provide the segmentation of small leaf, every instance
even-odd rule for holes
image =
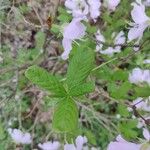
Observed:
[[[94,51],[86,50],[87,51],[81,50],[77,51],[76,53],[71,60],[68,68],[67,75],[67,84],[69,88],[70,89],[71,89],[76,86],[83,83],[87,77],[90,73],[93,68],[94,64]]]
[[[72,131],[77,130],[78,124],[78,109],[74,101],[68,98],[69,99],[65,99],[58,103],[58,105],[54,113],[53,121],[52,125],[54,130],[58,132],[74,132]]]
[[[119,104],[118,107],[118,113],[123,116],[126,117],[130,116],[129,115],[129,111],[128,111],[126,106]]]
[[[127,81],[125,82],[124,82],[120,85],[118,85],[114,83],[113,82],[108,84],[108,90],[110,93],[110,94],[113,98],[120,99],[128,98],[128,93],[131,88],[131,84]]]
[[[45,70],[37,66],[33,66],[29,67],[25,73],[25,76],[35,84],[42,88],[51,92],[53,92],[51,93],[55,95],[54,96],[58,97],[62,97],[66,96],[66,92],[63,86],[56,77],[50,74]]]
[[[148,87],[135,87],[135,92],[137,97],[149,97],[150,95],[150,87],[146,86]]]
[[[39,50],[43,49],[43,46],[45,42],[45,33],[44,33],[40,31],[36,34],[35,38],[36,44],[36,49],[41,49]]]
[[[90,83],[84,83],[81,85],[80,85],[73,87],[69,93],[70,96],[80,96],[91,92],[94,91],[95,85],[93,82],[88,82]]]

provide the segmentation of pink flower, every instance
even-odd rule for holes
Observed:
[[[86,14],[87,15],[89,11],[89,7],[85,0],[66,0],[65,2],[65,6],[70,10],[67,12],[71,13],[74,18],[79,18],[77,17],[86,18]]]
[[[42,144],[41,143],[39,144],[38,145],[39,148],[43,150],[59,150],[60,146],[60,143],[56,141],[52,142],[46,142]]]
[[[121,0],[106,0],[105,2],[105,6],[111,11],[115,11],[117,6],[119,5],[120,1]]]
[[[96,20],[100,14],[100,8],[101,4],[100,0],[66,0],[65,4],[66,8],[70,9],[68,11],[68,13],[71,13],[74,19],[75,18],[81,18],[85,20],[88,20],[86,19],[90,16],[95,22]]]
[[[30,144],[32,141],[30,133],[23,133],[21,130],[17,129],[13,129],[9,128],[8,131],[8,132],[14,141],[15,143],[20,144]]]
[[[145,6],[139,1],[141,0],[137,0],[136,3],[132,3],[133,7],[133,10],[131,11],[131,15],[134,22],[135,23],[133,23],[130,25],[134,27],[130,28],[128,35],[129,42],[135,39],[141,40],[140,39],[142,38],[143,34],[143,33],[148,26],[150,26],[150,18],[146,15],[145,10]]]
[[[144,138],[148,141],[150,141],[150,133],[145,127],[143,130],[143,134]]]
[[[64,51],[62,55],[62,59],[66,60],[69,56],[69,54],[72,48],[72,44],[73,40],[80,39],[85,35],[85,32],[86,28],[80,21],[80,19],[76,19],[78,18],[74,19],[64,28],[63,37],[62,46],[63,44]]]
[[[134,68],[130,74],[129,75],[129,81],[132,83],[137,84],[145,82],[149,84],[150,84],[150,70],[146,69],[148,70],[143,70],[139,68]]]
[[[96,19],[100,16],[100,8],[101,4],[100,0],[88,0],[89,6],[89,10],[90,16],[96,23]]]
[[[116,139],[116,142],[111,142],[108,146],[107,150],[140,150],[141,145],[139,144],[132,143],[125,140],[120,136],[122,135],[118,135]]]
[[[115,35],[116,34],[112,34],[112,38],[114,38],[114,43],[114,45],[118,45],[114,47],[108,47],[107,49],[103,50],[100,49],[100,53],[103,54],[111,56],[113,56],[114,53],[118,53],[121,52],[121,46],[120,45],[125,43],[126,40],[125,35],[123,31],[121,31],[116,35],[115,39],[114,37]],[[102,48],[101,44],[99,47],[100,48]],[[102,37],[101,40],[102,42]]]
[[[82,150],[83,149],[83,145],[87,143],[87,138],[86,137],[78,136],[75,141],[75,145],[73,144],[65,144],[64,149],[65,150]]]

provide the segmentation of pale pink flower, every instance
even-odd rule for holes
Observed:
[[[146,15],[145,11],[145,7],[141,2],[140,0],[137,0],[136,3],[132,3],[133,7],[132,12],[131,10],[131,15],[134,22],[134,23],[131,24],[132,27],[130,29],[128,34],[128,38],[129,42],[135,39],[141,40],[140,39],[142,38],[143,34],[143,33],[148,26],[150,26],[150,18]]]
[[[125,35],[123,31],[120,31],[116,36],[116,38],[114,33],[113,32],[112,37],[113,39],[114,37],[114,45],[116,46],[112,47],[108,47],[108,48],[104,50],[100,50],[100,53],[111,56],[113,56],[114,53],[118,53],[121,52],[121,45],[125,43],[126,40]]]
[[[129,75],[129,81],[132,83],[137,84],[145,82],[149,84],[150,84],[150,70],[143,70],[139,68],[134,68],[130,74]]]
[[[145,64],[150,64],[150,59],[146,59],[142,62]]]
[[[71,13],[74,19],[75,18],[82,18],[82,20],[87,20],[87,19],[90,15],[90,19],[91,17],[95,22],[96,20],[100,14],[100,8],[101,4],[100,0],[66,0],[65,3],[66,8],[70,9],[68,11],[68,13]]]
[[[76,148],[74,144],[65,144],[64,149],[65,150],[76,150]]]
[[[47,141],[49,142],[46,142],[42,144],[41,143],[39,144],[38,145],[39,148],[43,150],[59,150],[60,146],[60,143],[56,141],[51,142]]]
[[[145,121],[143,119],[139,118],[138,117],[138,121],[137,128],[144,128],[142,127],[146,126]],[[144,115],[143,117],[147,120],[148,119],[150,119],[150,116]]]
[[[73,144],[65,144],[64,149],[65,150],[82,150],[85,143],[86,145],[87,141],[87,138],[86,137],[78,136],[75,141],[75,145]]]
[[[70,9],[69,10],[68,12],[72,14],[73,17],[78,18],[86,18],[86,14],[87,15],[89,11],[89,7],[85,0],[66,0],[65,3],[66,8]]]
[[[30,133],[23,133],[21,130],[17,129],[13,129],[9,128],[8,130],[8,134],[9,133],[11,137],[14,141],[16,144],[30,144],[32,141]]]
[[[133,103],[131,104],[136,106],[136,109],[143,110],[143,111],[150,112],[150,99],[149,98],[145,99],[144,99],[140,97],[138,98],[132,102]]]
[[[105,0],[104,3],[106,4],[104,4],[106,8],[107,6],[108,10],[113,11],[115,11],[117,6],[119,5],[120,1],[121,0]]]
[[[144,138],[148,141],[150,141],[150,131],[149,133],[148,129],[144,128],[143,130],[143,134]]]
[[[150,5],[150,0],[145,0],[144,3],[145,6],[149,7]]]
[[[69,56],[69,54],[72,48],[72,44],[73,40],[80,39],[85,35],[85,32],[86,28],[80,21],[80,19],[73,19],[64,29],[63,35],[63,39],[62,43],[64,50],[63,54],[62,55],[62,59],[66,60]]]
[[[122,138],[121,135],[118,135],[115,142],[111,142],[108,146],[107,150],[140,150],[141,145],[139,144],[134,143],[130,142],[127,141]]]
[[[100,8],[101,4],[100,0],[88,0],[89,8],[90,17],[96,22],[96,20],[100,15]]]
[[[105,43],[105,38],[104,37],[101,33],[100,30],[97,30],[96,35],[95,33],[96,40],[98,43],[96,46],[96,51],[100,51],[102,49],[103,45],[104,41]]]

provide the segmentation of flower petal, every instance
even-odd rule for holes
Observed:
[[[76,150],[76,146],[75,148],[74,144],[65,144],[64,149],[65,150]]]
[[[149,133],[148,129],[144,128],[143,131],[143,135],[145,139],[149,141],[150,139],[150,131]]]
[[[63,60],[64,60],[68,59],[70,51],[71,51],[72,47],[72,40],[65,38],[64,38],[62,42],[62,43],[64,50],[63,54],[61,56]]]
[[[73,40],[82,38],[85,34],[86,27],[79,21],[82,19],[76,19],[76,18],[72,20],[70,24],[65,27],[64,30],[63,37],[69,39]]]
[[[84,144],[87,143],[87,138],[85,137],[79,136],[76,138],[76,142],[75,140],[76,144],[77,150],[82,150]]]
[[[140,3],[141,4],[133,3],[132,2],[133,8],[133,10],[131,12],[132,19],[133,19],[135,23],[140,24],[145,22],[150,19],[149,18],[146,14],[145,11],[145,6]]]
[[[140,150],[140,145],[128,142],[123,143],[121,142],[111,142],[108,146],[107,150]]]
[[[139,38],[140,40],[143,35],[144,30],[146,29],[148,25],[140,24],[142,25],[140,25],[137,27],[135,26],[130,29],[128,33],[128,38],[129,42],[133,40]]]

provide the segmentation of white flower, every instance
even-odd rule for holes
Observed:
[[[150,64],[150,59],[146,59],[142,62],[145,64]]]
[[[32,142],[31,137],[32,136],[28,133],[23,133],[21,130],[17,129],[13,129],[9,128],[8,131],[8,132],[14,141],[15,143],[20,144],[30,144]]]
[[[65,2],[65,6],[70,10],[68,12],[72,14],[73,17],[78,18],[86,18],[86,14],[87,15],[89,11],[89,7],[86,2],[85,0],[66,0]]]
[[[121,46],[120,45],[125,43],[126,37],[125,39],[125,35],[123,31],[120,31],[116,36],[114,40],[114,45],[117,45],[114,47],[108,47],[108,48],[104,50],[100,50],[100,53],[105,54],[111,56],[113,56],[114,53],[118,53],[121,52]],[[113,32],[112,37],[113,39],[115,34]]]
[[[95,22],[96,20],[100,14],[100,8],[101,4],[100,0],[66,0],[65,2],[65,6],[69,9],[68,13],[71,13],[74,19],[75,18],[81,18],[83,20],[87,20],[88,16],[90,16]]]
[[[148,141],[150,141],[150,133],[145,127],[143,130],[143,134],[144,138]]]
[[[140,150],[140,146],[142,145],[138,144],[132,143],[125,140],[120,136],[122,135],[118,135],[115,142],[111,142],[108,146],[107,150]]]
[[[148,143],[147,142],[149,142],[150,141],[150,133],[145,127],[143,130],[143,135],[146,140],[146,143],[144,142],[143,144],[138,144],[129,142],[125,140],[120,136],[122,135],[118,135],[116,139],[116,142],[111,142],[108,146],[107,150],[149,150],[150,146],[150,144]]]
[[[90,17],[95,21],[96,21],[96,20],[100,15],[100,8],[101,4],[100,0],[88,0],[89,8]]]
[[[56,141],[52,142],[46,142],[42,144],[40,144],[42,143],[38,144],[38,147],[42,149],[43,150],[59,150],[60,146],[60,143]]]
[[[150,70],[143,70],[139,68],[134,68],[130,74],[129,75],[129,80],[131,83],[138,84],[144,82],[148,83],[149,85],[150,83]]]
[[[121,0],[105,0],[104,3],[105,8],[106,7],[111,11],[115,11],[117,6],[119,5],[120,1]]]
[[[87,141],[87,138],[86,137],[78,136],[75,141],[75,145],[73,144],[65,144],[64,149],[65,150],[82,150],[85,143],[86,145]]]
[[[144,128],[142,127],[146,126],[145,122],[142,118],[138,118],[138,121],[137,128]],[[147,120],[148,119],[150,119],[150,116],[148,116],[144,115],[143,117]]]
[[[96,51],[100,51],[102,49],[103,45],[104,41],[105,43],[105,38],[104,37],[101,33],[100,30],[97,30],[96,35],[95,33],[96,40],[98,43],[96,46]]]
[[[149,7],[150,5],[150,0],[145,0],[144,3],[145,6]]]
[[[138,109],[145,111],[150,112],[150,99],[148,99],[150,98],[144,99],[140,97],[138,98],[132,102],[132,105],[135,105],[137,110]]]
[[[72,48],[72,41],[76,39],[81,39],[85,34],[86,27],[80,22],[80,19],[74,19],[70,22],[72,23],[70,23],[64,28],[63,37],[62,46],[63,44],[64,51],[62,55],[62,59],[66,60],[69,56],[69,54]]]
[[[149,144],[150,140],[150,131],[149,133],[148,129],[144,128],[143,131],[143,135],[145,139],[145,142],[141,145],[140,150],[150,150],[150,142]]]
[[[108,47],[107,49],[100,51],[101,54],[110,55],[108,56],[113,56],[114,53],[119,53],[120,52],[120,48],[116,47],[112,48],[114,47]]]
[[[132,26],[134,27],[130,28],[128,35],[128,38],[129,42],[135,39],[141,40],[140,39],[142,38],[143,34],[143,33],[148,26],[150,26],[150,18],[146,15],[145,10],[145,6],[138,0],[135,2],[137,3],[132,3],[133,7],[133,11],[132,9],[131,14],[132,18],[134,22],[133,24],[132,22]]]

